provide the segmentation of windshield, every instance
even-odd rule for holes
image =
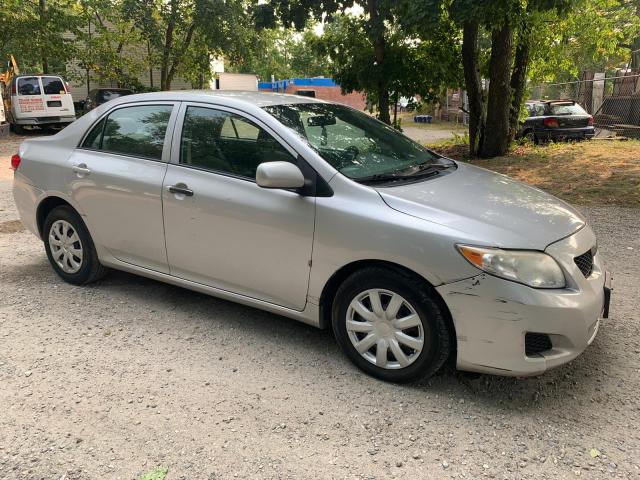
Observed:
[[[566,104],[551,104],[550,107],[551,113],[554,115],[589,115],[580,105],[572,103],[568,103]]]
[[[268,106],[263,108],[284,125],[302,136],[318,154],[341,173],[355,180],[361,180],[395,174],[406,171],[416,172],[418,166],[438,164],[438,166],[454,165],[452,161],[444,159],[404,136],[392,128],[363,113],[342,105],[323,103],[304,103],[298,104]]]

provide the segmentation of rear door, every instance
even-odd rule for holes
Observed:
[[[46,108],[46,116],[57,117],[62,117],[74,115],[75,113],[72,96],[67,90],[65,83],[61,77],[55,76],[40,76],[44,101]]]
[[[152,102],[121,105],[112,110],[91,128],[79,148],[75,150],[70,159],[68,181],[72,197],[80,207],[95,241],[107,249],[116,258],[124,262],[165,273],[169,272],[166,255],[162,209],[162,185],[168,163],[172,128],[178,108],[174,102]]]
[[[12,95],[12,115],[15,120],[46,116],[46,106],[39,77],[37,76],[23,77],[14,78],[16,88]]]

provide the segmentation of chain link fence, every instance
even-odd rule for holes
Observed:
[[[571,82],[540,84],[532,88],[530,98],[534,100],[546,100],[565,99],[575,101],[594,117],[594,125],[596,129],[596,136],[601,138],[618,137],[640,139],[640,73],[636,71],[625,71],[609,77],[602,73],[593,73],[585,72],[580,80]]]

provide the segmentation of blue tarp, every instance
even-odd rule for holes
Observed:
[[[297,86],[312,87],[338,87],[334,80],[329,78],[292,78],[290,79],[282,80],[274,82],[258,82],[258,89],[269,89],[275,92],[281,92],[285,91],[290,83]]]

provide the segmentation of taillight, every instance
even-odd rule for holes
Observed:
[[[543,121],[544,126],[551,128],[555,128],[559,127],[559,124],[558,119],[554,118],[545,118]]]
[[[21,161],[21,157],[17,154],[14,154],[11,158],[11,167],[14,171],[18,169],[19,166]]]
[[[11,89],[12,95],[16,95],[17,94],[17,90],[16,81],[15,81],[13,82],[12,83],[12,87]]]
[[[588,126],[593,126],[594,124],[594,118],[593,116],[589,116],[588,121]]]

